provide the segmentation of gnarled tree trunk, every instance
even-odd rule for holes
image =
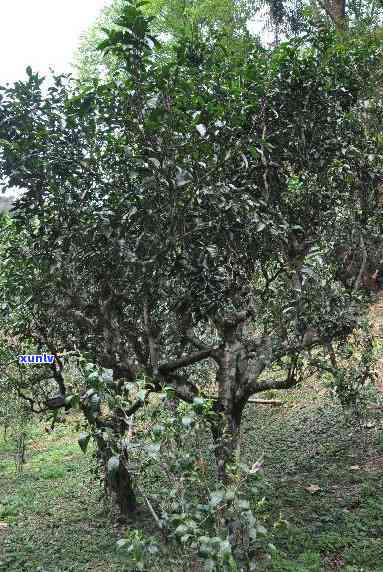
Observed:
[[[212,426],[212,432],[215,445],[215,452],[217,463],[218,480],[226,485],[229,480],[227,467],[238,459],[240,430],[243,409],[246,401],[242,399],[241,390],[247,370],[247,358],[242,345],[233,333],[229,332],[228,338],[219,353],[218,360],[219,367],[217,372],[218,398],[215,408],[216,412],[216,419]]]
[[[110,497],[117,507],[121,518],[125,520],[128,517],[135,513],[137,509],[137,501],[130,473],[126,465],[126,460],[121,453],[119,467],[117,474],[112,476],[108,474],[107,470],[105,472],[105,485],[108,496]],[[107,461],[105,467],[107,468]]]
[[[219,417],[216,423],[212,424],[212,433],[215,445],[215,454],[217,465],[217,470],[218,480],[223,484],[228,484],[230,480],[228,473],[228,467],[233,463],[237,461],[239,456],[239,442],[240,432],[241,414],[234,414],[230,411],[218,411],[219,404],[217,410]]]

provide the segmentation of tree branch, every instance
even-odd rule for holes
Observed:
[[[287,389],[296,385],[301,381],[296,377],[297,355],[292,360],[292,362],[289,367],[286,379],[280,380],[271,379],[259,381],[255,380],[248,383],[245,389],[244,396],[247,400],[252,394],[261,392],[269,390],[282,389]]]
[[[169,362],[164,364],[161,364],[158,369],[161,374],[166,374],[176,370],[180,368],[188,366],[213,356],[213,355],[216,350],[212,348],[209,348],[204,350],[199,351]]]
[[[95,320],[93,317],[92,319],[85,316],[82,312],[78,310],[72,309],[68,307],[65,310],[68,315],[72,317],[77,324],[84,327],[93,329],[95,326]]]
[[[277,380],[271,379],[266,380],[251,382],[246,388],[246,395],[248,396],[265,391],[269,390],[288,389],[298,384],[300,382],[293,376],[290,377],[289,374],[286,379],[281,380]]]
[[[186,332],[186,337],[187,341],[188,341],[197,348],[201,350],[207,350],[208,348],[206,345],[195,336],[194,336],[193,332],[191,328],[189,328]]]
[[[333,1],[325,0],[317,0],[318,3],[330,18],[334,24],[338,31],[344,29],[345,11],[345,0],[331,0]]]
[[[18,396],[29,403],[30,408],[33,413],[39,414],[44,412],[46,410],[44,409],[35,409],[35,403],[36,403],[34,399],[25,395],[21,390],[20,388],[17,388],[17,392]]]

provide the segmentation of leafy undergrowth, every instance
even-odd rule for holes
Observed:
[[[381,480],[383,461],[382,415],[379,411],[362,426],[345,418],[339,407],[328,397],[327,392],[316,384],[310,388],[298,389],[286,395],[284,406],[277,408],[249,405],[244,423],[243,448],[245,458],[251,463],[264,453],[264,481],[261,486],[257,512],[270,532],[270,541],[276,548],[274,555],[259,554],[259,570],[302,572],[344,570],[350,572],[383,571],[383,484]],[[36,426],[29,440],[27,462],[21,476],[16,477],[11,442],[0,441],[0,570],[41,572],[133,570],[115,546],[120,530],[113,526],[107,510],[100,500],[100,491],[89,470],[89,456],[83,456],[77,444],[77,434],[73,425],[59,425],[53,433],[46,434],[41,426]],[[184,561],[165,546],[157,562],[151,561],[150,569],[166,571],[201,571],[198,562]],[[153,534],[146,516],[134,524],[137,529],[142,524],[147,533]]]

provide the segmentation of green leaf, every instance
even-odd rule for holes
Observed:
[[[198,412],[201,412],[205,403],[205,399],[204,399],[200,397],[195,397],[193,400],[193,409]]]
[[[232,489],[227,489],[225,495],[225,499],[228,501],[233,501],[235,497],[235,491]]]
[[[258,525],[257,528],[257,533],[263,535],[267,535],[267,530],[264,526],[260,525]]]
[[[143,402],[145,401],[147,394],[147,390],[143,389],[142,389],[138,391],[137,395],[139,400]]]
[[[153,157],[149,157],[148,161],[149,161],[158,169],[162,168],[161,167],[161,164],[159,160],[157,158]]]
[[[153,434],[157,436],[162,435],[165,429],[166,428],[162,425],[154,425],[152,429]]]
[[[222,490],[216,490],[211,493],[209,502],[212,507],[215,507],[219,505],[223,500],[225,496],[225,492]]]
[[[98,380],[99,376],[98,372],[96,371],[93,372],[88,375],[88,380],[90,381],[94,381]]]
[[[222,553],[228,555],[226,554],[231,554],[231,546],[229,541],[228,540],[224,540],[220,542],[220,548]]]
[[[175,530],[175,534],[178,536],[182,536],[186,533],[188,532],[188,527],[184,524],[180,524]]]
[[[98,407],[101,401],[101,400],[100,396],[96,393],[94,393],[90,396],[89,400],[93,408]]]
[[[65,397],[65,405],[73,407],[74,406],[78,403],[78,396],[73,395],[69,395]]]
[[[175,388],[171,386],[166,386],[165,385],[164,390],[168,399],[172,399],[174,397],[175,393]]]
[[[85,400],[86,399],[92,398],[90,397],[96,393],[95,389],[92,388],[88,390],[87,391],[84,396]]]
[[[238,506],[240,510],[249,510],[250,508],[249,502],[246,500],[243,499],[238,501]]]
[[[153,555],[158,553],[159,551],[159,549],[157,545],[151,543],[148,547],[148,552]]]
[[[196,129],[201,136],[202,137],[204,137],[206,134],[206,130],[207,132],[206,126],[203,124],[198,124],[197,126],[196,124]]]
[[[78,443],[83,453],[86,453],[87,449],[91,436],[89,433],[87,433],[81,432],[78,439]]]
[[[151,443],[145,447],[145,449],[147,452],[148,456],[153,458],[156,459],[157,459],[161,449],[161,443]]]
[[[193,418],[189,416],[185,416],[183,417],[182,417],[181,421],[184,427],[188,428],[189,427],[193,424]]]

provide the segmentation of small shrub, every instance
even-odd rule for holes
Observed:
[[[213,467],[214,445],[207,440],[207,426],[213,414],[211,402],[198,398],[192,405],[180,404],[175,412],[165,408],[150,410],[149,406],[138,421],[142,430],[137,430],[135,439],[124,444],[135,473],[135,483],[163,539],[174,545],[176,551],[200,557],[207,570],[237,571],[251,567],[256,553],[264,544],[267,531],[258,521],[254,511],[259,495],[257,485],[260,478],[261,462],[255,462],[251,468],[241,462],[230,466],[230,484],[217,486]],[[149,560],[154,552],[153,544],[137,534],[133,539],[129,531],[118,545],[125,548],[130,559],[136,558],[143,571],[146,556]]]

